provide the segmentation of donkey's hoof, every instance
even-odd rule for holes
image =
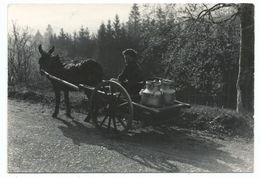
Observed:
[[[52,114],[53,119],[54,118],[57,118],[57,115],[59,114],[56,113]]]
[[[90,120],[89,119],[85,119],[84,122],[90,122]]]
[[[72,114],[66,114],[67,117],[71,119],[73,119],[75,118],[70,115]]]
[[[89,115],[85,118],[84,122],[90,122],[91,117]]]

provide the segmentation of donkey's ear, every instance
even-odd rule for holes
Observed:
[[[44,52],[42,49],[42,45],[40,44],[38,48],[41,55],[42,54],[43,56]]]
[[[53,53],[55,49],[54,45],[48,52],[49,55]]]

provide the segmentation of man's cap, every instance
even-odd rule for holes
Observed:
[[[128,55],[132,57],[136,57],[137,55],[137,51],[136,51],[133,49],[127,49],[123,51],[122,54],[124,55]]]

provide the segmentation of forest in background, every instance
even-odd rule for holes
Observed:
[[[51,25],[48,25],[45,33],[41,34],[38,30],[36,34],[31,33],[29,27],[20,27],[16,24],[13,24],[13,28],[8,32],[8,86],[13,87],[20,85],[24,85],[28,87],[41,88],[50,87],[49,82],[44,77],[40,76],[38,62],[39,56],[38,45],[42,43],[45,50],[53,46],[56,48],[56,53],[62,57],[63,62],[76,62],[84,58],[94,58],[101,64],[105,72],[105,78],[117,77],[117,76],[124,66],[121,51],[127,48],[135,48],[138,52],[138,61],[144,70],[146,76],[157,76],[167,78],[174,81],[177,94],[177,98],[187,102],[236,109],[237,92],[236,85],[238,76],[239,66],[240,40],[240,19],[235,15],[237,10],[235,5],[224,7],[203,18],[198,18],[205,9],[209,9],[212,5],[198,4],[186,4],[180,8],[177,4],[143,4],[145,5],[134,4],[129,16],[129,20],[125,23],[120,23],[120,17],[115,14],[115,18],[100,24],[99,31],[95,34],[90,34],[87,27],[83,25],[80,29],[72,34],[65,32],[62,28],[58,34],[53,32]]]

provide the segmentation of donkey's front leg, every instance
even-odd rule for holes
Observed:
[[[55,110],[52,116],[52,117],[56,118],[59,112],[60,98],[60,90],[58,89],[54,89],[55,95],[55,102],[56,100]]]
[[[69,99],[69,91],[68,90],[64,90],[64,95],[66,107],[66,115],[71,118],[73,118],[71,115],[71,109]]]

